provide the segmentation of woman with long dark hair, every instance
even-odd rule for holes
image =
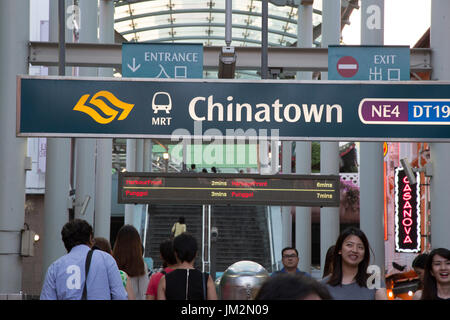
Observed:
[[[147,273],[147,267],[143,258],[143,248],[140,236],[137,230],[131,225],[125,225],[120,228],[116,238],[113,250],[113,256],[115,259],[120,270],[124,271],[128,276],[128,280],[131,281],[133,289],[135,294],[136,300],[145,300],[145,293],[148,286],[149,279]]]
[[[423,290],[419,290],[414,294],[414,299],[429,300],[450,300],[450,250],[443,248],[438,248],[431,251],[426,261],[424,272],[424,277]]]
[[[336,242],[333,254],[333,268],[331,274],[321,281],[326,285],[332,296],[335,300],[387,300],[387,296],[384,281],[380,281],[380,288],[371,288],[368,284],[370,275],[367,272],[370,259],[370,248],[368,240],[365,234],[359,228],[351,227],[343,231]]]
[[[322,274],[322,278],[324,278],[330,274],[332,273],[333,267],[333,256],[335,245],[331,245],[327,251],[325,259],[323,275]]]

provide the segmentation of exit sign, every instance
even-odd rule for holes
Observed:
[[[409,46],[328,46],[328,80],[368,80],[397,81],[410,79],[410,50]]]

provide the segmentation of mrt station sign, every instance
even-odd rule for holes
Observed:
[[[188,79],[98,78],[17,76],[17,136],[58,137],[92,137],[161,138],[178,139],[185,138],[234,139],[238,138],[253,139],[344,141],[450,141],[450,84],[445,82],[400,81],[396,82],[372,81],[259,81]]]

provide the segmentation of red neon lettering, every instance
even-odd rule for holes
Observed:
[[[409,184],[406,184],[403,190],[403,192],[412,191],[412,189],[411,189]]]
[[[407,243],[412,243],[412,241],[410,237],[408,236],[410,235],[407,235],[404,240],[403,242],[404,244]]]
[[[412,217],[413,209],[410,201],[413,197],[413,192],[408,179],[406,175],[402,180],[405,185],[402,190],[402,198],[404,202],[403,207],[403,218],[401,222],[404,232],[405,236],[402,242],[404,244],[411,244],[412,242],[410,235],[414,221],[413,222]]]
[[[403,194],[403,199],[404,201],[408,201],[411,200],[412,197],[410,192],[407,192]]]
[[[407,217],[403,219],[402,222],[403,226],[409,227],[410,226],[413,224],[413,220],[410,218]],[[406,222],[407,220],[408,222],[408,223]]]
[[[408,209],[410,210],[403,210],[403,216],[405,219],[405,216],[409,216],[411,219],[412,209]]]

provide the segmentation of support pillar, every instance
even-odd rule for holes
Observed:
[[[111,194],[112,172],[112,139],[97,139],[97,150],[96,173],[95,208],[94,231],[95,236],[110,239],[111,207]],[[114,43],[114,4],[113,0],[101,0],[99,14],[99,43]],[[99,77],[113,77],[113,68],[99,68]]]
[[[360,228],[366,235],[373,252],[371,259],[371,263],[380,267],[383,276],[385,269],[384,226],[384,189],[383,144],[379,142],[361,142],[360,165],[359,171],[360,175]],[[361,0],[361,45],[377,45],[382,46],[384,43],[384,0]]]
[[[340,43],[341,5],[341,0],[323,0],[322,21],[322,47],[327,47],[330,45],[336,45]],[[339,217],[339,208],[329,207],[320,209],[320,243],[321,269],[323,270],[326,252],[331,245],[334,245],[339,235],[339,228],[340,224]],[[324,175],[327,174],[339,174],[339,142],[320,142],[320,173]],[[322,80],[328,80],[328,73],[322,73]]]
[[[76,183],[75,218],[84,219],[92,225],[94,225],[95,189],[95,172],[96,150],[96,139],[86,138],[78,138],[76,141]],[[79,0],[80,16],[80,28],[79,43],[94,43],[98,42],[97,37],[97,29],[98,5],[97,1],[87,0]],[[84,76],[97,77],[97,68],[85,68],[81,67],[79,73],[82,78]],[[87,206],[82,206],[87,202]]]
[[[295,246],[299,253],[300,258],[299,263],[299,269],[309,273],[311,272],[312,251],[311,228],[311,207],[296,207],[295,220]],[[298,9],[298,37],[297,42],[299,47],[307,48],[311,48],[313,43],[313,5],[299,5]],[[295,142],[296,174],[311,174],[311,141]],[[297,80],[312,80],[312,72],[297,72]]]
[[[54,261],[66,253],[66,250],[61,240],[61,231],[63,226],[69,219],[69,214],[68,209],[70,205],[69,201],[70,181],[71,145],[71,138],[47,138],[47,145],[45,183],[44,220],[44,232],[41,238],[43,243],[42,280],[44,279],[48,268]],[[58,15],[59,4],[59,0],[51,0],[49,3],[49,41],[53,42],[57,42],[59,37],[59,13]],[[55,67],[49,67],[48,71],[49,75],[59,75],[59,70]],[[65,27],[66,34],[65,35],[66,42],[70,42],[71,38],[71,31]]]
[[[291,206],[281,206],[282,224],[282,247],[289,247],[293,246],[292,237],[292,223]],[[282,174],[292,174],[292,141],[282,141]]]
[[[136,171],[136,139],[127,139],[126,144],[126,169],[129,173],[130,172]],[[130,225],[134,225],[135,218],[134,213],[134,209],[135,205],[131,204],[125,204],[124,223],[125,225],[130,224]]]
[[[24,227],[25,215],[24,211],[25,197],[25,160],[27,152],[27,139],[16,137],[16,75],[21,74],[28,74],[29,15],[30,11],[29,0],[17,0],[15,1],[0,1],[0,55],[0,156],[0,286],[0,293],[5,294],[20,293],[22,286],[22,259],[20,255],[21,231]]]
[[[432,249],[441,247],[450,248],[450,238],[448,234],[448,228],[450,225],[450,216],[449,212],[450,204],[450,197],[448,196],[450,188],[450,143],[432,143],[430,148],[431,150],[431,159],[433,167],[433,175],[431,179],[431,243]],[[432,75],[432,80],[444,80],[448,81],[450,78],[450,63],[448,59],[450,52],[450,45],[448,41],[448,33],[450,30],[450,2],[443,0],[433,0],[431,3],[431,33],[430,46],[433,50],[432,61],[433,68]]]

